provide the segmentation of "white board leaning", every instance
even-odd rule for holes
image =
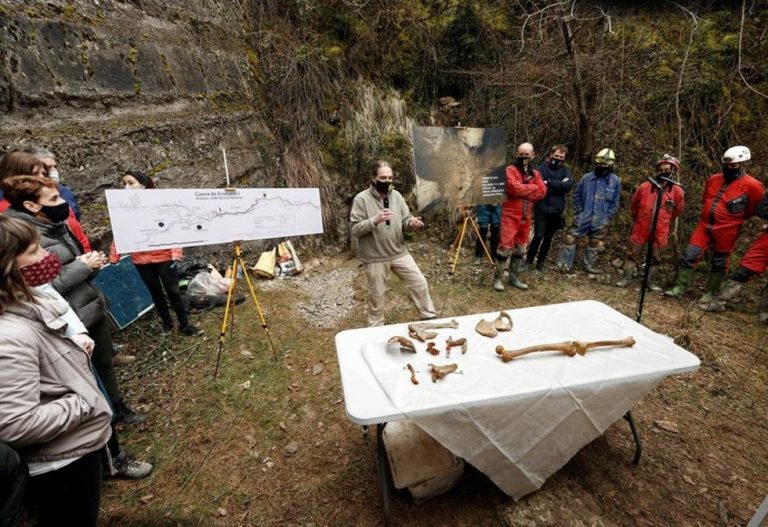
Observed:
[[[106,189],[106,198],[117,251],[124,254],[139,251],[229,243],[241,240],[252,240],[314,234],[321,234],[323,230],[319,188],[284,189],[246,189]]]

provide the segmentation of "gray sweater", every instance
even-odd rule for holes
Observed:
[[[394,213],[388,229],[385,223],[374,225],[372,219],[375,215],[383,209],[383,201],[376,190],[372,186],[357,195],[353,201],[350,216],[352,236],[358,240],[358,257],[365,263],[384,262],[393,260],[408,253],[403,236],[403,230],[409,228],[409,223],[412,216],[401,194],[393,189],[389,194],[389,209]]]

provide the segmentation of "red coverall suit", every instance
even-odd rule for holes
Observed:
[[[633,224],[630,236],[630,247],[628,256],[635,261],[639,260],[643,245],[647,243],[649,239],[657,196],[656,189],[651,183],[646,181],[638,187],[631,200],[630,208]],[[658,264],[659,250],[667,247],[671,222],[682,213],[684,206],[684,192],[680,186],[665,184],[661,205],[661,209],[658,214],[657,225],[653,247],[653,256]]]
[[[506,168],[506,190],[507,198],[502,204],[500,241],[498,251],[504,254],[503,259],[514,249],[513,256],[522,256],[530,237],[530,230],[532,222],[533,204],[546,196],[546,187],[538,170],[534,169],[524,174],[518,166],[511,165]]]
[[[682,268],[693,268],[700,260],[707,249],[712,247],[712,271],[721,273],[727,270],[730,255],[740,231],[741,226],[745,220],[755,215],[757,207],[763,196],[763,184],[745,172],[730,183],[726,183],[721,172],[709,177],[706,182],[702,200],[703,204],[699,220],[680,263]]]

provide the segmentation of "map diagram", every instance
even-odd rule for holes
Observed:
[[[122,254],[140,251],[228,243],[240,240],[256,240],[323,233],[323,228],[319,192],[318,188],[284,189],[110,189],[105,191],[117,251]]]

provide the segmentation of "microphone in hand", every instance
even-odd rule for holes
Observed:
[[[383,205],[385,209],[389,209],[389,198],[388,194],[383,197]],[[388,218],[385,222],[386,224],[386,228],[389,229],[391,224],[390,220]]]

